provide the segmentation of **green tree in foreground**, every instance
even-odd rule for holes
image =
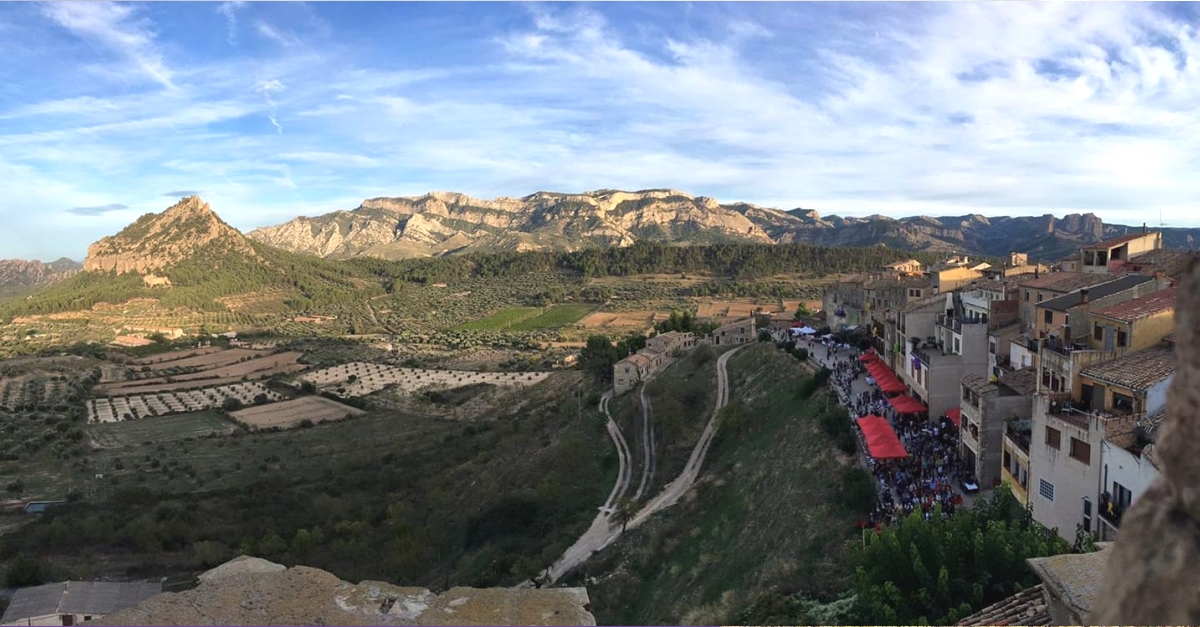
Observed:
[[[918,512],[877,535],[868,533],[864,544],[856,553],[855,591],[857,595],[857,624],[952,624],[975,611],[1037,583],[1037,578],[1026,564],[1025,559],[1068,553],[1072,548],[1054,532],[1033,521],[1029,511],[1022,507],[1006,486],[1000,486],[988,500],[980,500],[973,511],[962,510],[944,520],[938,510],[926,522]]]

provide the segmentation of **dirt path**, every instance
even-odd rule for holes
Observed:
[[[695,482],[716,431],[716,416],[727,403],[729,398],[727,364],[730,357],[742,349],[740,347],[720,355],[717,364],[717,398],[713,413],[689,459],[683,471],[627,523],[624,530],[610,521],[608,513],[602,511],[589,528],[554,564],[540,575],[541,585],[551,585],[568,572],[583,563],[593,554],[607,547],[626,530],[636,528],[655,513],[674,505]],[[527,583],[518,587],[527,587],[533,583]]]
[[[629,447],[619,427],[609,414],[609,402],[612,397],[612,391],[608,391],[601,399],[600,408],[607,420],[607,429],[617,449],[619,460],[618,478],[606,502],[602,508],[602,516],[606,516],[611,512],[614,505],[628,490],[632,477],[632,470],[630,460],[631,455]]]
[[[648,484],[653,460],[653,444],[651,434],[651,408],[645,394],[646,382],[640,387],[639,398],[642,410],[642,437],[643,463],[640,484],[631,499],[640,500]]]

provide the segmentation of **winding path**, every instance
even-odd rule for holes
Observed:
[[[619,459],[618,478],[607,500],[601,510],[601,516],[605,517],[611,512],[614,505],[628,490],[632,477],[632,468],[630,462],[631,453],[628,445],[619,427],[609,413],[609,403],[613,395],[611,389],[602,396],[599,407],[606,418],[607,429],[617,449]]]
[[[717,397],[713,412],[698,442],[681,474],[643,507],[625,526],[625,530],[636,528],[654,514],[675,504],[695,482],[717,429],[716,417],[729,400],[727,361],[744,347],[738,347],[721,355],[717,362]],[[539,576],[542,585],[551,585],[565,574],[585,561],[593,554],[607,547],[622,534],[623,529],[610,521],[611,508],[605,507],[595,519],[587,531],[552,565]],[[617,428],[614,440],[620,452],[624,439]],[[606,399],[611,398],[611,391],[602,398],[601,409],[606,410]],[[610,435],[617,425],[609,417]],[[609,503],[617,502],[611,494]],[[532,586],[531,582],[519,587]],[[613,494],[618,494],[615,486]],[[618,488],[622,482],[618,479]],[[622,460],[628,456],[627,451]]]

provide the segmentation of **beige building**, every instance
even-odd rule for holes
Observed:
[[[1158,232],[1144,232],[1120,237],[1080,248],[1080,267],[1082,272],[1104,274],[1121,271],[1124,265],[1133,258],[1151,251],[1162,249],[1162,234]]]
[[[728,346],[744,344],[754,342],[757,338],[754,317],[729,323],[720,327],[713,331],[712,339],[715,346]]]
[[[1091,312],[1092,332],[1088,342],[1091,348],[1101,350],[1127,349],[1134,351],[1159,343],[1162,339],[1173,332],[1176,297],[1176,288],[1167,288],[1141,297]]]
[[[885,271],[901,274],[920,274],[922,271],[922,265],[919,261],[912,259],[895,262],[884,266]]]
[[[1034,375],[1029,371],[1024,370],[1005,377],[994,383],[976,374],[968,374],[961,378],[960,416],[961,422],[960,437],[961,441],[960,452],[965,467],[973,473],[981,487],[989,488],[1000,483],[1004,448],[1003,442],[1007,424],[1011,422],[1029,421],[1031,417],[1033,396],[1036,386]]]
[[[1045,274],[1023,281],[1019,283],[1020,319],[1023,324],[1030,326],[1034,325],[1035,310],[1038,303],[1082,289],[1091,287],[1109,280],[1108,276],[1065,271]]]
[[[619,395],[634,389],[638,383],[647,377],[652,372],[650,359],[641,354],[634,354],[619,361],[614,364],[614,393]]]

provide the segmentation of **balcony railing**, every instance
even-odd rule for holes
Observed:
[[[1100,504],[1100,516],[1114,526],[1119,528],[1121,520],[1126,508],[1121,505],[1112,499],[1110,493],[1106,492],[1101,495]]]
[[[944,314],[937,314],[936,323],[940,326],[951,329],[955,332],[960,333],[964,324],[987,324],[987,315],[973,316],[969,316],[958,318]]]

